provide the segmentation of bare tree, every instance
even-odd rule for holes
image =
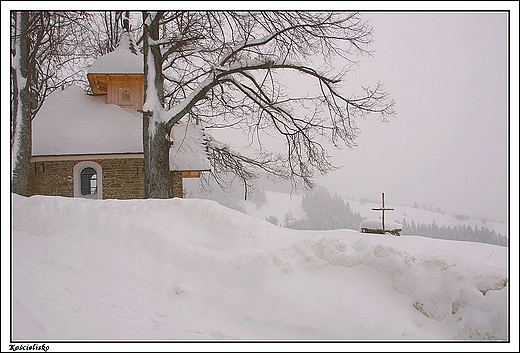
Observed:
[[[29,20],[29,15],[25,12],[15,14],[11,19],[12,66],[11,67],[11,140],[12,162],[12,191],[21,195],[25,195],[30,164],[31,148],[31,113],[30,66],[29,62],[30,46],[28,34]]]
[[[76,50],[77,26],[84,13],[68,12],[28,11],[16,12],[12,11],[11,16],[11,141],[12,163],[12,191],[21,195],[26,195],[28,172],[30,167],[31,149],[31,122],[38,112],[47,96],[62,85],[73,81],[78,71]]]
[[[355,147],[354,140],[358,133],[354,119],[375,112],[383,120],[394,113],[392,101],[379,83],[374,87],[366,87],[361,96],[352,96],[342,92],[340,84],[360,55],[370,55],[369,46],[372,39],[372,28],[358,13],[330,12],[144,12],[142,13],[145,86],[145,103],[143,107],[143,138],[145,162],[145,196],[152,198],[169,198],[172,194],[169,171],[170,130],[181,119],[197,116],[209,127],[231,127],[241,129],[256,151],[252,154],[238,153],[226,144],[210,139],[208,145],[214,173],[234,172],[247,183],[259,169],[293,181],[302,180],[306,186],[312,186],[316,173],[324,174],[336,168],[330,163],[325,143]],[[316,91],[299,95],[290,93],[283,85],[284,71],[293,71],[316,82]],[[272,151],[269,145],[271,136],[281,137],[285,144],[285,152]],[[346,68],[335,73],[334,60],[342,60]]]
[[[93,61],[93,60],[114,50],[118,46],[121,35],[124,29],[123,26],[124,11],[105,11],[103,12],[89,12],[85,13],[86,20],[80,24],[81,30],[78,34],[81,38],[81,46],[80,44],[81,55]]]

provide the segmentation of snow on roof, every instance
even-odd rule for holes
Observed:
[[[173,140],[173,144],[170,150],[170,169],[178,171],[196,171],[194,170],[206,171],[210,170],[210,164],[207,156],[203,131],[199,125],[181,123],[177,123],[171,130],[171,137]]]
[[[142,115],[135,110],[122,108],[114,104],[106,104],[104,96],[89,97],[80,87],[72,86],[64,90],[53,92],[47,99],[33,122],[33,140],[32,155],[57,155],[123,153],[143,153],[142,132]],[[188,124],[176,124],[172,130],[171,135],[174,142],[170,151],[170,170],[184,171],[211,170],[205,147],[203,133],[199,126]],[[129,74],[134,73],[143,74],[143,56],[135,53],[131,50],[132,40],[128,33],[123,33],[118,47],[112,52],[102,56],[93,63],[88,73],[112,73]]]
[[[118,46],[115,50],[102,56],[95,61],[94,62],[88,71],[89,74],[100,74],[98,73],[106,74],[110,73],[115,74],[143,74],[144,72],[143,55],[139,54],[134,54],[131,49],[132,40],[129,34],[125,32],[121,36],[120,42]]]
[[[382,220],[378,219],[365,219],[367,220],[363,220],[360,224],[360,228],[375,229],[381,229],[382,231]],[[398,229],[402,230],[402,225],[398,223],[391,221],[385,220],[385,230],[389,230],[389,231]]]
[[[143,153],[142,132],[142,115],[136,110],[122,108],[114,104],[105,104],[105,96],[88,96],[80,87],[70,86],[63,90],[57,90],[48,97],[33,122],[32,156],[54,155],[126,153]],[[178,123],[172,130],[172,137],[174,141],[170,151],[170,169],[180,171],[210,170],[210,166],[205,149],[203,132],[198,125]]]
[[[33,140],[32,155],[96,154],[107,153],[143,153],[142,134],[142,116],[135,110],[122,108],[114,104],[105,104],[105,96],[88,96],[80,87],[70,86],[63,90],[57,90],[48,97],[32,123],[33,133]]]

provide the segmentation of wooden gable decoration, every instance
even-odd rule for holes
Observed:
[[[96,95],[106,95],[106,104],[115,104],[124,107],[132,108],[141,111],[143,103],[142,101],[143,97],[144,77],[142,74],[97,74],[89,73],[87,76],[93,93]]]
[[[100,57],[92,64],[87,74],[87,76],[92,92],[96,95],[106,95],[106,104],[113,104],[138,110],[142,110],[143,100],[144,75],[143,62],[143,56],[135,51],[130,34],[126,32],[122,34],[120,42],[118,46],[114,51]]]

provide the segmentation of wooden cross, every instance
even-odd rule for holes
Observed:
[[[378,211],[382,211],[382,227],[383,235],[385,232],[385,222],[384,224],[385,218],[385,211],[388,210],[395,210],[392,208],[385,208],[384,199],[384,193],[382,193],[382,207],[380,208],[372,208],[372,210]]]

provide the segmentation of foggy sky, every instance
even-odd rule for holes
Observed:
[[[508,151],[513,153],[511,161],[517,167],[517,133],[518,115],[512,115],[513,135],[511,151],[508,146],[508,40],[508,17],[506,12],[422,12],[418,13],[408,12],[369,12],[364,14],[374,28],[373,57],[361,59],[359,66],[347,78],[351,86],[372,85],[381,80],[396,103],[396,116],[387,123],[380,122],[374,117],[356,121],[362,132],[354,149],[329,150],[335,164],[344,167],[316,181],[332,191],[356,200],[362,197],[378,199],[384,191],[387,204],[414,204],[439,207],[445,211],[505,221],[507,217],[508,195]],[[512,64],[513,74],[518,75],[518,48],[514,39],[518,40],[518,24],[516,19],[511,30],[514,53]],[[518,181],[516,173],[511,183],[516,194]],[[512,81],[514,93],[518,94],[517,78]],[[519,105],[515,99],[514,110]]]
[[[358,147],[341,151],[330,150],[335,164],[344,166],[339,170],[320,179],[318,183],[325,185],[332,191],[357,200],[362,196],[379,200],[383,191],[387,203],[417,204],[442,208],[445,212],[455,212],[505,221],[507,216],[508,192],[508,20],[506,12],[498,13],[436,13],[432,12],[414,13],[370,12],[363,15],[374,27],[373,57],[362,59],[349,79],[354,83],[367,85],[382,81],[396,103],[397,115],[386,123],[379,122],[375,117],[356,121],[362,132],[357,141]]]

